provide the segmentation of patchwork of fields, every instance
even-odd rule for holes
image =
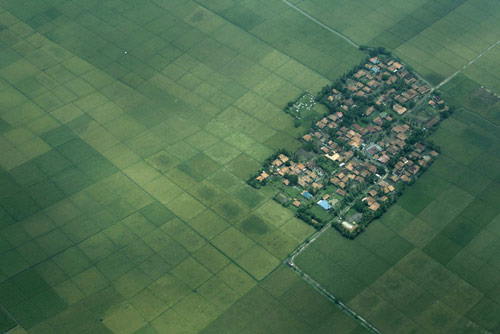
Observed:
[[[429,170],[378,223],[373,224],[368,231],[354,242],[348,242],[332,231],[326,233],[297,259],[297,264],[338,297],[383,332],[392,333],[466,333],[496,333],[500,328],[500,266],[497,253],[500,248],[500,209],[498,205],[500,198],[500,142],[498,98],[499,86],[497,77],[500,73],[498,58],[499,48],[495,47],[441,88],[448,102],[464,108],[442,124],[434,139],[441,147],[442,155]],[[482,29],[483,25],[467,25],[468,20],[473,20],[472,12],[479,17],[482,11],[491,17],[498,17],[500,8],[487,7],[485,2],[475,1],[463,4],[443,19],[472,32],[476,29]],[[488,41],[476,46],[475,52],[441,76],[449,75],[479,54],[481,47],[485,49],[500,36],[489,33],[498,24],[498,20],[475,34],[488,37]],[[412,40],[395,48],[396,53],[411,63],[413,58],[403,50]],[[419,65],[414,63],[415,68],[429,80],[433,81]],[[461,10],[469,13],[460,20],[454,18]],[[420,43],[417,48],[425,50],[425,44]],[[428,28],[422,34],[431,33],[433,28]],[[456,58],[450,55],[450,67]],[[471,10],[474,3],[481,9]],[[428,64],[428,58],[417,56]],[[462,42],[472,49],[474,44]],[[371,43],[368,39],[359,43]],[[387,33],[383,32],[373,41]],[[449,51],[449,44],[443,44]]]
[[[283,147],[293,150],[300,145],[296,138],[307,129],[294,127],[293,119],[281,110],[304,91],[314,92],[361,61],[364,54],[279,0],[254,1],[120,0],[99,1],[51,0],[29,2],[0,0],[0,305],[0,333],[18,325],[30,333],[368,333],[358,323],[331,304],[280,262],[314,231],[272,200],[273,194],[252,189],[244,183],[276,148]],[[500,189],[497,99],[479,85],[498,91],[497,47],[442,88],[450,100],[471,110],[459,112],[434,135],[444,154],[392,210],[355,242],[348,242],[335,233],[327,233],[297,259],[302,267],[382,330],[413,329],[471,333],[469,321],[495,332],[498,328],[500,269],[496,254],[500,248],[498,205]],[[392,7],[375,1],[329,8],[325,1],[306,0],[298,6],[360,43],[387,45],[433,83],[439,82],[496,40],[499,12],[492,1],[445,1],[422,3],[392,1]],[[420,28],[392,39],[385,31],[405,31],[401,13],[417,18],[426,17],[429,11],[436,14]],[[374,26],[366,23],[367,9],[376,6],[372,11],[387,14]],[[426,265],[428,275],[411,274],[416,262]],[[333,12],[343,20],[330,20],[321,15]],[[343,21],[358,24],[340,28]]]
[[[306,0],[296,1],[298,7],[317,18],[322,22],[344,34],[359,44],[375,46],[385,46],[393,51],[433,84],[437,84],[473,59],[483,50],[500,39],[498,32],[500,28],[500,12],[496,1],[480,0],[460,0],[372,1],[366,0],[353,2],[346,0]],[[473,78],[477,78],[484,66],[474,66],[469,75]]]
[[[257,325],[266,332],[328,332],[332,326],[359,333],[361,327],[285,268],[274,270],[313,230],[269,198],[273,195],[255,191],[244,182],[276,148],[285,146],[293,150],[298,144],[296,138],[304,129],[296,129],[291,118],[282,112],[283,106],[306,90],[313,92],[338,75],[360,60],[363,54],[325,33],[322,38],[347,50],[323,64],[307,58],[307,48],[293,55],[282,52],[275,45],[259,39],[191,1],[39,1],[32,3],[0,1],[0,305],[0,333],[18,324],[30,333],[197,333],[219,318],[206,332],[233,316],[239,317],[237,333],[254,333]],[[300,29],[319,30],[313,23],[302,21]],[[266,322],[253,320],[266,310]],[[293,35],[285,31],[278,32],[286,39]],[[314,311],[316,320],[304,315]],[[252,303],[258,296],[260,304]]]

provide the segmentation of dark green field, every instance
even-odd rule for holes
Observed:
[[[315,333],[356,334],[369,332],[280,263],[314,231],[273,200],[273,192],[253,190],[244,182],[279,147],[295,150],[306,127],[294,128],[294,120],[282,108],[306,91],[314,93],[361,61],[365,54],[281,1],[183,0],[40,0],[30,1],[0,0],[0,305],[0,331],[12,334],[85,333],[153,334],[174,333]],[[499,216],[500,188],[499,104],[496,96],[480,86],[500,94],[498,48],[494,48],[442,88],[448,101],[464,108],[444,123],[433,139],[442,146],[443,156],[383,218],[353,243],[330,231],[299,257],[299,264],[333,293],[386,333],[425,332],[474,333],[475,327],[499,332],[500,297],[500,220]],[[341,1],[305,0],[298,6],[360,44],[386,45],[433,84],[441,81],[499,39],[500,9],[495,1]]]

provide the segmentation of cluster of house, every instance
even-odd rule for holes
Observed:
[[[431,97],[431,98],[428,102],[429,105],[434,108],[442,111],[446,111],[450,108],[449,107],[442,98],[436,95],[435,95]]]
[[[401,115],[405,114],[408,109],[405,105],[409,102],[430,92],[430,87],[419,80],[400,63],[390,58],[382,60],[377,57],[372,57],[367,63],[350,78],[347,81],[346,88],[350,96],[343,97],[341,93],[336,89],[332,89],[332,94],[327,97],[328,101],[341,101],[340,106],[345,112],[356,105],[352,96],[363,97],[367,97],[370,95],[378,95],[374,103],[377,105],[391,106],[392,110]],[[405,89],[399,90],[389,87],[401,79],[406,85]],[[374,108],[372,107],[366,110],[367,117],[373,112]]]
[[[326,98],[339,108],[334,112],[320,119],[302,138],[304,142],[314,145],[317,149],[314,157],[303,162],[292,161],[288,156],[281,154],[256,179],[261,182],[272,176],[278,176],[284,186],[295,186],[301,194],[291,200],[292,205],[299,207],[306,201],[313,200],[318,206],[327,211],[335,207],[353,188],[357,194],[362,193],[361,199],[371,211],[377,211],[394,193],[399,182],[412,182],[423,168],[429,165],[438,153],[421,143],[407,143],[414,129],[400,117],[408,111],[409,101],[420,101],[425,94],[429,92],[429,87],[419,80],[400,63],[392,59],[381,59],[374,57],[344,83],[343,93],[334,88]],[[367,118],[361,123],[348,124],[342,120],[357,105],[352,95],[360,97],[373,96],[373,105],[368,105],[362,115]],[[334,166],[327,172],[316,165],[315,160],[322,155]],[[438,110],[448,108],[439,96],[432,96],[428,104]],[[425,121],[423,127],[429,128],[439,122],[439,117],[434,117]],[[355,222],[342,222],[343,227],[351,231],[357,227]],[[402,79],[406,85],[399,85],[396,90],[391,85]],[[296,176],[295,182],[291,183],[290,175]],[[397,114],[392,116],[390,109]]]

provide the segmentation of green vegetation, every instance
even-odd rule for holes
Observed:
[[[273,276],[281,261],[314,231],[272,200],[275,193],[255,190],[244,183],[279,146],[295,150],[300,144],[296,137],[304,129],[282,111],[288,101],[306,92],[314,92],[362,58],[362,53],[305,19],[292,24],[297,30],[313,32],[330,44],[316,53],[326,57],[329,64],[317,64],[308,47],[289,49],[283,41],[270,44],[193,1],[95,2],[84,4],[68,1],[30,3],[3,1],[0,5],[0,152],[0,303],[28,333],[207,333],[215,320],[245,315],[249,312],[239,306],[263,292],[262,283]],[[359,324],[331,306],[324,307],[322,321],[312,322],[289,301],[290,292],[283,298],[273,296],[261,301],[271,306],[263,331],[329,331],[332,327],[359,333]],[[313,310],[318,303],[327,305],[320,295],[287,271],[285,276],[312,299],[300,307]],[[4,332],[16,323],[1,311],[0,332]],[[254,322],[242,322],[237,333],[254,333]],[[283,29],[273,36],[288,39],[294,33]],[[281,26],[281,18],[264,21]]]
[[[293,212],[272,200],[276,194],[267,187],[257,191],[244,184],[280,146],[294,153],[301,145],[298,137],[308,129],[315,113],[298,123],[283,111],[287,103],[305,92],[313,94],[358,64],[365,54],[279,0],[257,1],[192,1],[188,0],[106,1],[0,1],[0,303],[10,315],[0,311],[0,333],[18,323],[29,333],[112,333],[129,334],[182,333],[368,333],[361,325],[334,306],[286,267],[277,264],[315,231],[295,217]],[[499,194],[498,107],[498,52],[495,48],[442,88],[443,98],[462,108],[442,123],[434,138],[444,154],[386,215],[356,240],[316,241],[327,252],[342,246],[331,261],[306,251],[314,277],[317,270],[331,271],[329,290],[348,300],[381,275],[386,278],[349,304],[386,332],[478,332],[483,328],[498,332],[498,211]],[[448,0],[413,2],[394,0],[387,2],[306,0],[298,6],[345,33],[361,45],[384,45],[434,84],[464,65],[497,39],[499,12],[492,1],[475,0],[461,1]],[[388,273],[384,274],[416,246],[432,266],[412,273],[411,264],[423,256],[410,257]],[[411,277],[408,292],[389,283],[404,276]],[[405,320],[394,304],[401,308],[414,322]],[[319,103],[312,110],[321,114],[326,111]]]
[[[437,84],[472,60],[481,52],[500,39],[496,32],[500,29],[500,15],[495,1],[471,0],[424,0],[416,2],[394,0],[379,2],[364,0],[353,3],[348,0],[306,0],[298,3],[298,7],[328,26],[342,33],[360,45],[375,46],[383,46],[402,59],[432,84]],[[498,91],[498,55],[500,51],[496,47],[464,72],[467,77]]]

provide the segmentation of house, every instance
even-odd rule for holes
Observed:
[[[321,122],[317,122],[316,125],[318,128],[323,129],[326,125],[325,123]]]
[[[331,113],[328,117],[330,120],[334,122],[338,120],[338,117],[336,115],[332,114]]]
[[[318,190],[323,188],[323,185],[319,183],[314,182],[313,181],[312,186],[314,190]]]
[[[296,207],[297,207],[297,208],[301,206],[301,204],[297,199],[293,199],[295,200],[291,203]]]
[[[342,189],[338,188],[336,191],[337,194],[341,196],[345,196],[346,194],[346,192]]]
[[[330,204],[325,200],[321,200],[316,203],[322,208],[327,211],[331,209],[332,208]]]
[[[379,82],[375,80],[372,80],[368,82],[367,85],[373,89],[379,86]]]
[[[301,194],[303,197],[309,200],[310,199],[314,196],[313,195],[307,191],[303,191]]]
[[[313,141],[312,140],[312,136],[309,134],[307,134],[303,136],[302,139],[307,142]]]
[[[398,62],[394,62],[392,66],[393,66],[398,70],[402,69],[403,65]]]
[[[358,88],[356,86],[352,85],[348,85],[347,88],[349,91],[354,93],[354,92],[358,91]]]
[[[255,179],[260,182],[261,182],[269,177],[269,173],[268,175],[265,171],[261,171],[263,172]]]
[[[430,128],[437,124],[439,121],[440,120],[439,117],[435,117],[433,118],[427,122],[425,123],[425,127],[429,129]]]
[[[393,105],[393,110],[400,115],[403,115],[407,110],[407,108],[400,105],[400,104],[397,103]]]
[[[346,229],[350,231],[352,231],[357,228],[357,225],[354,225],[346,221],[343,221],[342,224],[342,226]]]
[[[404,133],[409,130],[409,126],[406,124],[404,125],[398,125],[393,127],[392,130],[394,132],[398,134],[400,133]]]
[[[376,211],[380,208],[380,204],[377,202],[373,202],[369,207],[372,211]]]
[[[380,162],[384,164],[385,164],[390,160],[389,156],[388,156],[385,154],[384,154],[377,160]]]
[[[363,70],[359,70],[355,75],[354,73],[354,77],[357,79],[359,79],[366,75],[366,72]]]
[[[286,163],[289,159],[286,155],[282,154],[281,155],[280,153],[279,158],[283,163]]]
[[[330,152],[330,154],[325,154],[325,157],[333,161],[337,161],[340,157],[339,153],[335,153],[331,155],[329,155],[333,152]]]

